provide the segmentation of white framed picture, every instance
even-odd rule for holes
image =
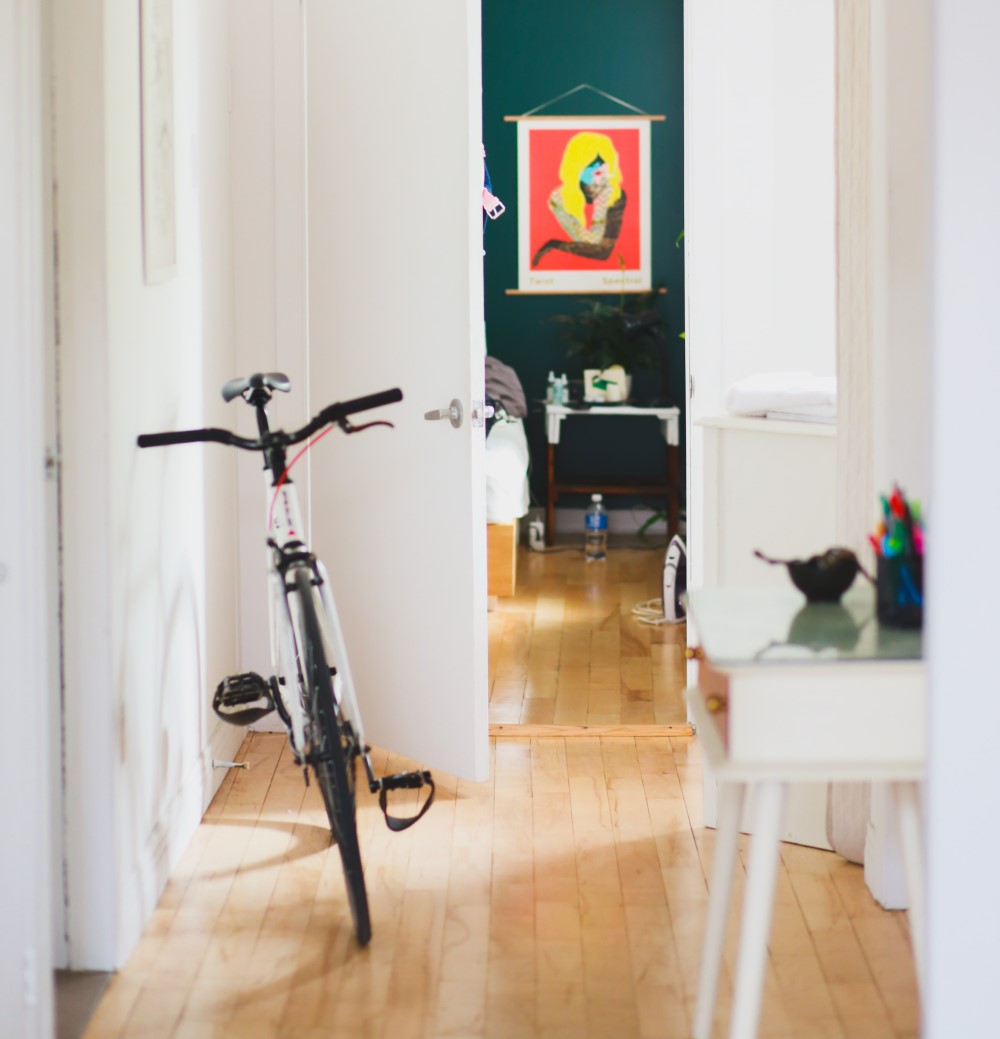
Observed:
[[[518,123],[518,291],[524,293],[607,293],[648,291],[651,287],[650,219],[650,122],[646,117],[545,117],[521,118]]]

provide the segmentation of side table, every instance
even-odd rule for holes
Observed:
[[[599,492],[604,494],[635,495],[650,494],[664,499],[667,507],[668,537],[677,532],[680,494],[679,483],[679,427],[680,409],[676,407],[644,406],[624,404],[600,404],[576,406],[546,403],[547,476],[546,535],[551,541],[555,532],[555,507],[560,494],[588,494]],[[556,476],[555,451],[561,439],[561,427],[566,418],[594,417],[599,418],[637,416],[658,419],[667,447],[667,470],[665,476],[655,476],[647,479],[630,477],[624,479],[598,476],[562,481]]]
[[[841,603],[809,605],[793,588],[713,588],[690,593],[688,617],[700,638],[698,687],[687,690],[688,705],[705,759],[719,784],[719,810],[694,1031],[695,1039],[709,1039],[711,1030],[744,801],[753,793],[753,824],[731,1010],[730,1039],[750,1039],[757,1034],[786,792],[791,782],[868,780],[885,783],[898,811],[903,856],[909,892],[911,930],[918,985],[922,979],[923,942],[921,849],[917,795],[924,771],[926,683],[919,632],[883,628],[877,622],[872,588],[853,588]]]

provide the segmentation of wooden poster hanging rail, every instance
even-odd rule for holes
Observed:
[[[504,289],[505,295],[529,295],[533,296],[546,295],[595,295],[594,290],[585,289],[575,290],[561,289],[548,291],[540,290]],[[663,287],[648,289],[624,289],[600,294],[607,295],[623,294],[628,295],[648,295],[652,292],[664,295],[669,291]]]
[[[583,118],[594,121],[611,121],[644,119],[650,121],[666,121],[666,115],[640,113],[631,115],[603,115],[597,116],[593,115],[581,116],[555,115],[510,115],[502,117],[504,122],[559,120],[576,119]]]

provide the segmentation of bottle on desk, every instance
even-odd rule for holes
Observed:
[[[587,561],[602,560],[606,559],[607,541],[607,514],[603,504],[603,495],[596,493],[591,496],[591,504],[586,512],[585,523],[585,557]]]

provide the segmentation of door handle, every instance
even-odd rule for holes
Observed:
[[[452,400],[448,408],[432,410],[425,413],[424,418],[429,421],[443,420],[448,419],[454,428],[459,428],[463,420],[463,410],[461,402],[457,398]]]

